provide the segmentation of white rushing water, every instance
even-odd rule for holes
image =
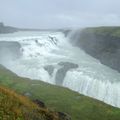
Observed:
[[[62,73],[58,72],[62,67],[64,67],[57,63],[63,62],[67,62],[72,63],[79,66],[78,67],[66,70],[66,74],[61,77],[62,85],[85,95],[93,97],[112,105],[118,107],[120,107],[120,75],[117,71],[113,70],[110,68],[103,65],[97,60],[87,54],[82,50],[78,48],[71,45],[69,41],[69,38],[65,37],[63,33],[61,32],[16,32],[18,33],[10,34],[0,35],[0,41],[16,41],[20,43],[22,47],[21,50],[22,54],[21,58],[20,58],[16,60],[3,63],[5,66],[20,76],[41,80],[52,84],[56,84],[56,76],[60,77]],[[48,71],[48,68],[51,72],[51,75]],[[47,71],[45,68],[47,65]]]

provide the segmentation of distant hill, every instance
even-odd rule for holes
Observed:
[[[17,30],[19,29],[14,27],[8,26],[6,26],[2,23],[0,23],[0,34],[7,33],[11,33],[19,31]]]
[[[35,28],[37,29],[33,28],[18,28],[10,26],[5,26],[4,23],[0,22],[0,34],[6,34],[4,33],[8,34],[6,33],[12,33],[20,31],[46,31],[59,32],[63,32],[66,36],[70,30],[68,29],[39,29]]]

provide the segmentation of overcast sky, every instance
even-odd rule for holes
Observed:
[[[119,25],[120,27],[120,0],[0,0],[0,21],[3,21],[5,24],[14,26],[18,27],[31,28],[55,28],[76,27],[95,26],[100,26],[115,25]]]

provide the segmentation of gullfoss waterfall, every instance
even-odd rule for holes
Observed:
[[[42,80],[49,83],[62,86],[67,87],[82,94],[95,98],[117,107],[120,107],[120,73],[102,64],[96,59],[92,57],[86,53],[81,49],[77,47],[72,45],[70,42],[70,38],[65,36],[63,32],[34,32],[30,31],[32,32],[17,32],[12,34],[0,35],[0,42],[3,42],[6,48],[2,49],[2,52],[0,52],[0,55],[8,56],[10,57],[4,57],[2,61],[0,61],[1,63],[9,69],[14,72],[18,75],[24,77],[29,77],[27,78]],[[19,57],[16,57],[17,52],[13,53],[15,54],[10,54],[11,48],[11,47],[14,49],[15,45],[16,47],[18,43],[18,48],[14,50],[19,52]],[[14,45],[9,45],[10,43]],[[15,56],[14,58],[10,56]],[[74,42],[74,38],[72,38],[73,40]]]

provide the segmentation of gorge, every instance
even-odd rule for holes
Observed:
[[[62,31],[20,31],[12,34],[0,35],[0,45],[2,42],[3,47],[9,49],[9,55],[11,52],[13,57],[14,55],[14,60],[12,56],[4,60],[4,62],[1,62],[3,65],[18,75],[23,77],[27,77],[33,79],[42,80],[51,84],[67,87],[82,94],[92,97],[114,106],[120,107],[120,92],[119,94],[120,88],[120,76],[118,64],[119,62],[119,49],[115,45],[119,46],[118,41],[112,44],[114,42],[110,38],[106,39],[99,38],[93,39],[94,34],[91,34],[92,29],[89,33],[83,30],[84,31],[78,30],[73,31],[69,31],[66,36]],[[5,48],[2,52],[0,52],[0,55],[8,56],[6,50]],[[14,49],[15,53],[11,51],[11,48]],[[111,62],[112,61],[118,61],[118,62]],[[16,57],[17,54],[20,57]],[[109,32],[110,27],[107,31]],[[6,43],[7,45],[9,47],[6,47]],[[98,30],[100,29],[102,28],[98,28]],[[12,44],[12,46],[9,45]]]

